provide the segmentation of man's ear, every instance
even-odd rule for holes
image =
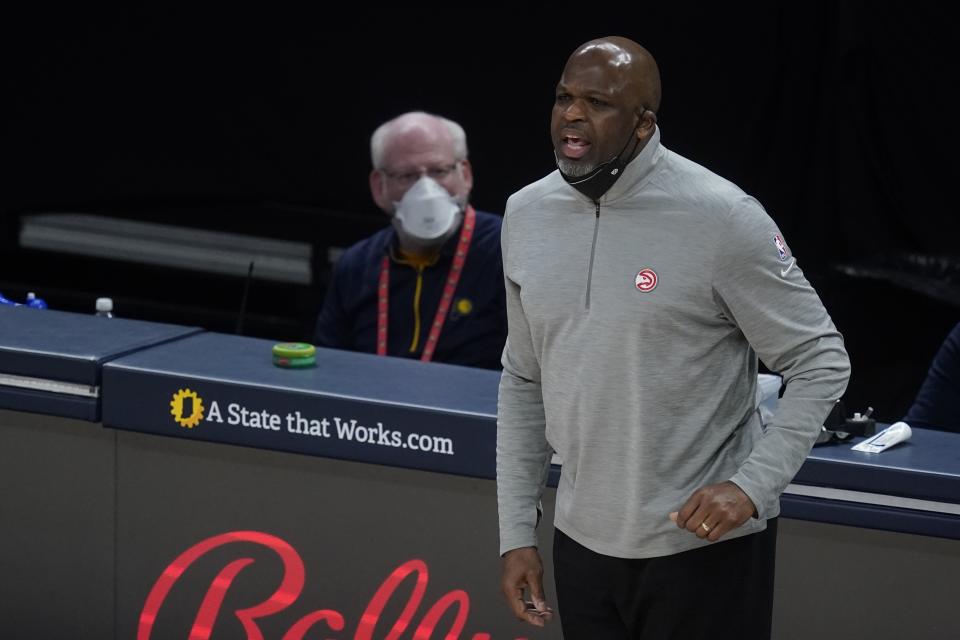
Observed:
[[[657,120],[656,113],[648,109],[644,109],[640,114],[636,132],[637,137],[642,140],[650,137],[653,133]]]
[[[386,212],[390,210],[390,204],[386,195],[385,184],[385,176],[381,170],[375,169],[370,172],[369,181],[371,195],[374,201],[380,209]]]
[[[464,159],[461,164],[461,174],[468,193],[472,191],[473,183],[472,165],[468,159]]]

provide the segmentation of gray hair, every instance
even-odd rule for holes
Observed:
[[[444,117],[421,111],[413,111],[401,115],[381,125],[376,129],[371,137],[371,158],[374,169],[382,169],[383,158],[386,145],[390,137],[395,131],[411,121],[416,122],[432,119],[440,122],[446,126],[453,143],[454,156],[456,160],[465,160],[468,154],[465,131],[461,125]]]

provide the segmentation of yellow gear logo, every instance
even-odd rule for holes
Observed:
[[[176,422],[181,426],[187,428],[192,428],[198,425],[203,418],[204,414],[204,407],[201,399],[197,393],[189,389],[181,389],[173,395],[170,412]]]

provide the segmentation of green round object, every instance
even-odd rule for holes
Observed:
[[[279,367],[286,368],[300,368],[311,367],[316,364],[316,360],[315,356],[295,358],[290,358],[279,356],[273,356],[273,364]]]
[[[312,344],[296,342],[276,343],[272,348],[272,352],[275,357],[290,358],[297,358],[314,357],[317,349]]]

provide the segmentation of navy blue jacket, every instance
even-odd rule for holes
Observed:
[[[946,338],[932,362],[927,375],[911,407],[903,420],[913,427],[918,427],[960,432],[960,323],[958,323]]]
[[[315,345],[376,354],[378,296],[377,291],[381,261],[384,255],[391,255],[390,274],[388,340],[387,355],[418,359],[421,355],[437,310],[459,237],[459,230],[444,244],[436,263],[423,268],[419,315],[419,331],[416,337],[415,293],[419,269],[398,261],[397,235],[391,225],[347,249],[337,262],[317,323]],[[501,216],[477,211],[476,225],[470,249],[433,357],[433,361],[470,366],[498,369],[507,333],[503,272],[500,245]]]

